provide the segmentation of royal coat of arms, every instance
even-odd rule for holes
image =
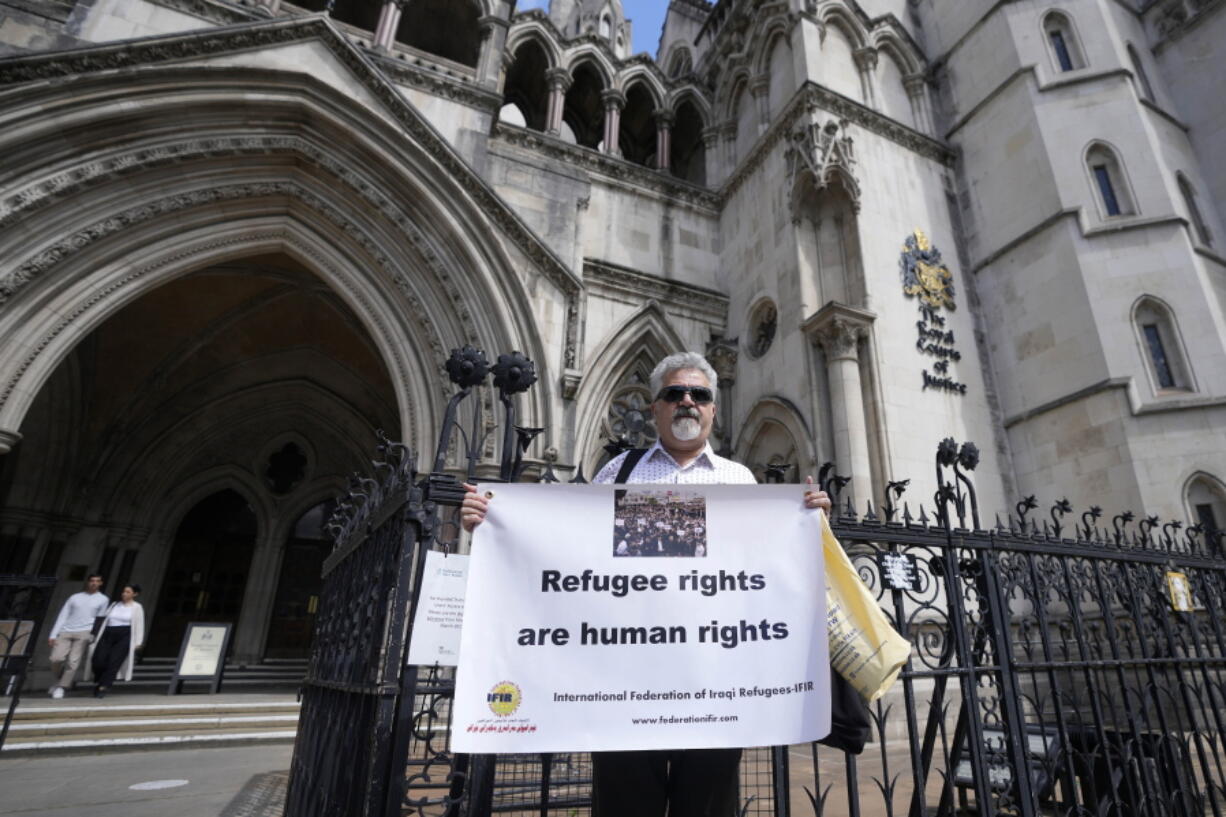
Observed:
[[[900,259],[900,266],[905,294],[919,297],[924,304],[933,307],[944,306],[952,311],[955,307],[952,273],[943,262],[939,250],[931,245],[925,234],[917,228],[905,241]]]

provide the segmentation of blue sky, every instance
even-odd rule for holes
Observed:
[[[647,52],[655,58],[660,35],[668,5],[667,0],[623,0],[623,6],[627,18],[633,22],[633,53]],[[521,0],[517,5],[517,10],[522,11],[535,8],[546,9],[548,5],[548,0]]]

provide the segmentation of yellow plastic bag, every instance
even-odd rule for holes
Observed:
[[[833,534],[824,513],[822,519],[822,533],[825,562],[828,636],[831,666],[850,683],[865,700],[871,703],[886,693],[901,672],[909,658],[911,649],[909,641],[897,632],[861,580],[848,557]]]

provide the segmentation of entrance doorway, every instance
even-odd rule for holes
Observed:
[[[333,543],[322,527],[333,511],[335,503],[329,500],[310,509],[297,521],[285,545],[280,578],[273,607],[264,656],[271,658],[308,658],[322,583],[322,565]]]
[[[148,638],[148,654],[155,656],[177,656],[184,631],[190,621],[237,622],[258,532],[256,516],[246,499],[233,490],[227,489],[207,497],[191,509],[179,525],[151,633]]]

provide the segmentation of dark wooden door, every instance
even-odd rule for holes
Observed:
[[[332,500],[312,508],[299,519],[285,546],[279,583],[274,602],[265,651],[266,658],[308,658],[322,581],[322,564],[331,548],[331,540],[327,538],[322,528],[323,522],[330,517],[334,506]]]
[[[178,529],[160,596],[157,612],[147,639],[147,654],[155,656],[177,656],[185,628],[190,621],[237,622],[241,611],[243,596],[258,531],[254,512],[242,496],[231,490],[225,490],[205,498],[187,514]]]

